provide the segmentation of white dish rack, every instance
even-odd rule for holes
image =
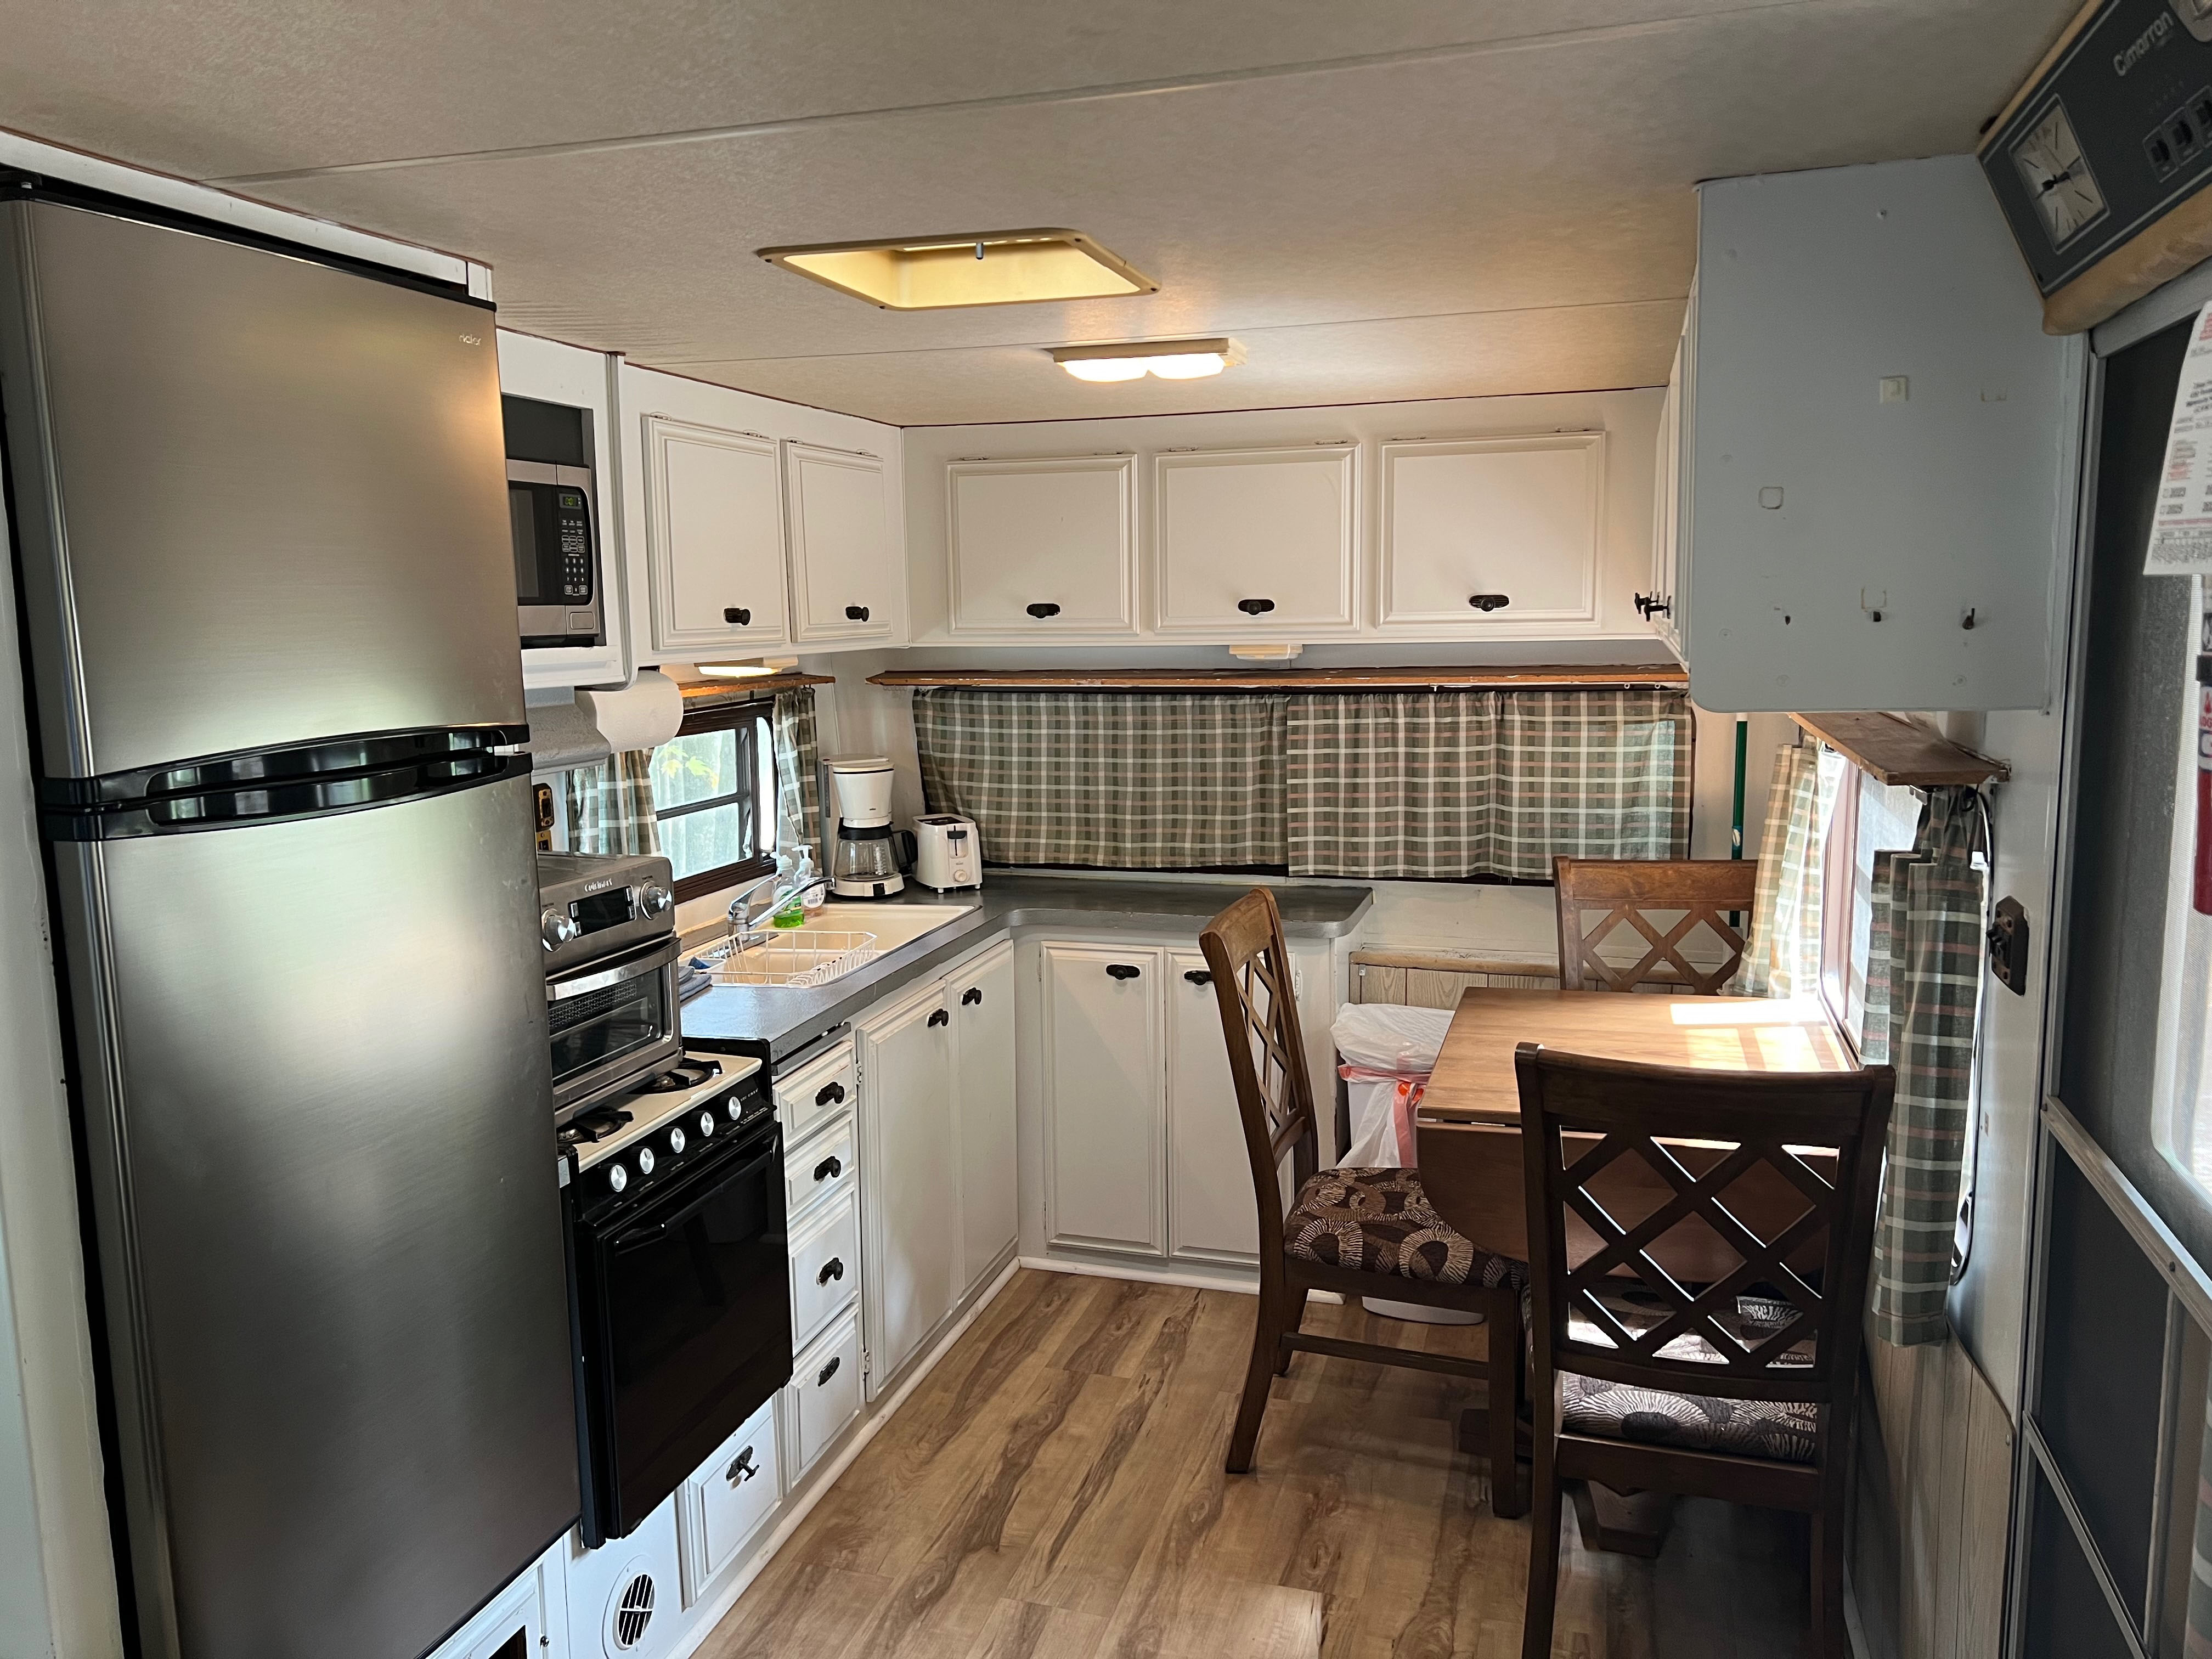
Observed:
[[[709,964],[712,978],[718,983],[807,988],[826,984],[882,956],[875,933],[863,932],[807,929],[801,938],[785,939],[773,935],[742,948],[733,938],[698,954]]]

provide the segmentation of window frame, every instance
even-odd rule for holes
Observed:
[[[775,750],[773,700],[769,698],[751,698],[685,711],[676,736],[679,738],[706,735],[760,723],[766,730],[761,752],[769,773],[768,799],[755,802],[756,820],[768,826],[772,845],[760,855],[674,878],[674,896],[679,903],[773,875],[778,867],[774,840],[778,831],[776,793],[777,763]],[[744,791],[734,788],[727,793],[664,810],[654,805],[655,825],[730,805],[742,798]]]

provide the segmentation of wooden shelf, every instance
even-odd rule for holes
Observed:
[[[1985,757],[1895,715],[1877,712],[1791,714],[1796,724],[1884,784],[1922,787],[1981,785],[2010,778],[2008,763]]]
[[[1499,690],[1642,686],[1686,689],[1687,672],[1676,664],[1656,664],[1255,670],[900,670],[871,675],[869,684],[889,687],[1006,690],[1185,690],[1249,691],[1382,689]]]
[[[834,684],[834,677],[801,673],[795,671],[738,679],[717,678],[678,683],[685,704],[744,701],[788,690]]]

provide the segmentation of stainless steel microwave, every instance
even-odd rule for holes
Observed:
[[[525,647],[597,646],[605,642],[605,606],[597,528],[597,505],[589,410],[509,395],[502,398],[507,437],[508,494],[520,641]]]

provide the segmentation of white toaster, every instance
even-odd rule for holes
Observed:
[[[930,815],[916,819],[914,878],[919,884],[939,890],[981,886],[982,877],[980,842],[973,821],[952,815]]]

